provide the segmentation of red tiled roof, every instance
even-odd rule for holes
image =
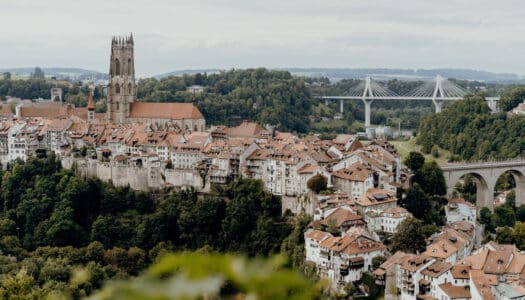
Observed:
[[[154,118],[165,119],[203,119],[203,116],[197,107],[191,103],[161,103],[139,102],[134,102],[130,104],[130,118],[149,118],[156,119]]]

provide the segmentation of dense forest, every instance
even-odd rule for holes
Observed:
[[[209,124],[217,124],[236,125],[245,119],[254,120],[264,125],[268,124],[282,130],[306,133],[310,130],[309,118],[311,107],[312,96],[304,81],[300,78],[292,76],[289,72],[281,71],[272,71],[261,69],[233,70],[216,74],[205,74],[185,75],[181,77],[169,77],[159,80],[152,78],[139,80],[137,90],[137,97],[143,101],[164,102],[194,102],[199,108]],[[186,87],[194,84],[206,86],[206,92],[201,94],[193,94],[186,91]]]
[[[12,79],[8,72],[2,75],[0,73],[0,99],[5,99],[6,96],[14,97],[24,99],[50,99],[50,89],[57,86],[63,90],[63,102],[71,103],[78,107],[83,107],[87,106],[87,101],[90,89],[88,85],[80,82],[76,82],[58,81],[44,78],[40,76],[27,79]],[[103,87],[97,86],[94,90],[94,98],[97,102],[97,111],[105,111],[105,106],[102,101],[97,101],[104,98]]]
[[[469,161],[513,158],[522,156],[525,149],[525,138],[522,133],[522,129],[525,128],[525,117],[509,115],[504,112],[496,114],[491,113],[482,95],[469,95],[462,101],[455,102],[439,114],[433,115],[424,119],[420,127],[417,142],[421,145],[424,152],[429,153],[434,145],[450,151],[456,156],[451,159],[460,159]],[[517,101],[506,95],[502,100],[501,106]],[[511,90],[511,95],[519,94],[520,89]],[[521,97],[515,96],[521,102]]]
[[[137,275],[161,253],[168,251],[192,250],[229,252],[249,256],[266,256],[279,253],[291,258],[290,265],[299,268],[303,267],[302,231],[310,219],[281,216],[281,199],[264,191],[262,181],[242,180],[215,189],[211,194],[199,195],[192,191],[172,191],[166,190],[150,193],[135,191],[125,187],[118,188],[95,179],[80,178],[71,171],[62,169],[59,162],[52,157],[43,159],[34,158],[25,163],[20,161],[11,164],[3,174],[0,189],[0,233],[0,259],[3,263],[0,278],[0,293],[12,276],[21,276],[35,283],[40,294],[58,290],[68,290],[72,295],[81,296],[90,293],[108,279]],[[90,277],[89,285],[71,286],[71,280],[78,266],[88,270]]]
[[[194,102],[205,116],[207,123],[213,125],[222,124],[234,126],[245,120],[254,120],[263,125],[269,125],[280,130],[301,133],[352,133],[363,131],[364,107],[361,101],[345,101],[344,113],[338,121],[333,118],[339,115],[339,101],[323,101],[315,96],[342,95],[359,84],[360,80],[348,79],[332,82],[327,78],[313,78],[292,76],[288,71],[274,71],[261,68],[257,69],[233,70],[210,74],[200,73],[191,75],[171,76],[160,79],[152,78],[138,80],[137,96],[140,101],[165,102]],[[41,76],[34,76],[29,79],[13,79],[5,74],[0,81],[0,97],[11,96],[25,99],[48,98],[51,87],[57,85],[64,90],[64,101],[80,106],[87,106],[88,85],[77,82],[56,81],[45,79]],[[378,100],[373,103],[372,124],[414,129],[420,127],[420,122],[425,116],[433,115],[434,107],[430,101],[382,101]],[[500,104],[503,109],[509,110],[516,106],[525,95],[524,89],[514,86],[506,86],[502,84],[460,80],[452,80],[457,84],[473,92],[491,96],[503,94]],[[393,79],[380,83],[401,96],[424,82],[420,81],[405,81]],[[104,95],[102,86],[98,86],[95,90],[96,111],[101,112],[105,111]],[[203,85],[204,93],[190,93],[186,88],[192,85]]]

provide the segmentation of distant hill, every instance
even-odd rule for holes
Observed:
[[[41,68],[45,74],[46,77],[56,77],[60,79],[85,80],[102,80],[107,79],[107,74],[95,71],[78,68]],[[27,68],[1,68],[0,73],[9,72],[17,75],[22,77],[29,76],[34,72],[35,67],[29,67]]]
[[[180,76],[185,74],[194,75],[192,74],[202,73],[206,73],[208,74],[217,73],[223,70],[221,69],[187,69],[185,70],[178,70],[161,74],[153,76],[154,77],[158,79],[171,76]]]
[[[312,77],[327,77],[333,80],[348,79],[363,78],[369,76],[379,79],[392,79],[394,78],[408,80],[432,79],[438,75],[448,78],[452,78],[464,80],[489,81],[492,82],[517,82],[523,80],[519,75],[510,73],[494,73],[480,70],[464,69],[398,69],[376,68],[351,69],[321,68],[282,68],[294,74]]]
[[[516,74],[508,73],[496,73],[479,70],[465,69],[399,69],[377,68],[275,68],[278,70],[285,70],[290,71],[293,75],[312,77],[326,77],[333,81],[337,81],[343,79],[353,79],[371,76],[377,79],[393,79],[395,78],[405,80],[428,80],[440,75],[444,77],[465,80],[471,80],[508,83],[524,82],[525,79]],[[153,77],[160,78],[171,76],[179,76],[183,74],[208,73],[215,73],[221,71],[220,69],[191,69],[187,70],[179,70],[158,75]]]

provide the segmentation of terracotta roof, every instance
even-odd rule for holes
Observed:
[[[445,262],[440,261],[436,261],[421,272],[422,274],[435,278],[446,272],[452,268],[452,264]]]
[[[360,196],[356,201],[357,204],[363,206],[371,206],[386,203],[397,201],[394,193],[390,191],[382,189],[368,189],[366,193]]]
[[[94,110],[95,108],[95,104],[94,102],[92,93],[91,92],[89,93],[87,109],[90,110]]]
[[[411,254],[407,254],[400,259],[398,263],[400,266],[400,268],[407,270],[411,272],[414,272],[421,268],[427,263],[431,260],[429,259],[431,258],[427,257],[424,253],[420,255]]]
[[[203,116],[197,107],[191,103],[164,103],[142,102],[134,102],[130,104],[130,118],[149,118],[156,119],[154,118],[165,119],[203,119]]]
[[[260,125],[254,122],[243,121],[239,126],[226,129],[227,134],[232,137],[253,137],[259,134],[263,129]]]
[[[471,266],[458,264],[458,265],[453,266],[451,270],[452,277],[455,279],[469,279],[469,273],[471,269]]]
[[[335,172],[334,171],[332,175],[339,178],[351,181],[358,181],[362,182],[373,175],[373,173],[372,169],[360,163],[354,163],[347,168],[339,170]]]
[[[59,102],[37,102],[33,103],[25,103],[20,107],[19,112],[19,117],[24,118],[33,118],[37,117],[48,118],[64,118],[68,117],[72,115],[76,115],[84,119],[88,118],[87,117],[87,108],[76,108],[72,105],[68,104],[63,104]]]
[[[462,204],[466,205],[470,207],[475,207],[475,205],[471,203],[466,201],[462,198],[450,198],[448,199],[447,199],[449,204]]]
[[[492,274],[501,274],[505,273],[507,266],[510,261],[512,257],[512,251],[489,251],[483,270],[485,273]]]
[[[333,237],[330,233],[318,230],[309,230],[304,234],[305,238],[316,239],[314,240],[322,241],[326,239],[326,238]]]
[[[348,221],[352,221],[363,220],[363,217],[346,209],[342,208],[338,208],[335,210],[328,216],[322,222],[323,225],[328,225],[328,224],[330,220],[334,220],[336,225],[339,227],[343,225],[344,223]]]
[[[450,283],[446,283],[439,285],[439,287],[450,299],[466,298],[470,298],[471,296],[470,290],[469,286],[457,286],[453,285]]]
[[[457,247],[447,240],[440,240],[428,246],[426,251],[424,253],[429,256],[442,259],[446,259],[454,254],[458,251]]]
[[[513,273],[517,274],[521,273],[524,269],[525,265],[525,254],[518,253],[514,253],[513,257],[506,271],[508,273]]]
[[[297,171],[298,174],[307,174],[314,173],[318,168],[319,170],[319,166],[315,166],[310,164],[308,164],[306,165]]]
[[[406,216],[408,217],[413,215],[404,208],[400,207],[395,206],[397,207],[390,207],[385,209],[380,215],[384,217],[397,218],[401,218]]]
[[[466,263],[470,265],[471,265],[472,269],[478,270],[482,269],[485,263],[489,250],[485,249],[473,255],[471,255],[465,258]]]
[[[332,247],[339,241],[340,237],[328,237],[328,238],[321,242],[320,246],[326,248],[330,248]]]
[[[400,264],[405,258],[406,257],[412,255],[401,251],[397,251],[396,253],[387,259],[384,263],[380,265],[380,269],[381,268],[385,270],[396,264]]]
[[[372,252],[381,250],[387,247],[381,243],[361,235],[354,239],[342,252],[348,255],[354,255],[364,253]]]
[[[13,110],[12,110],[10,105],[5,103],[1,103],[3,104],[0,104],[0,116],[3,117],[13,117],[14,115]]]
[[[491,291],[490,286],[499,284],[497,278],[493,275],[489,276],[485,274],[480,270],[471,270],[471,280],[475,285],[477,290],[481,295],[484,300],[491,300],[495,299],[495,298]]]

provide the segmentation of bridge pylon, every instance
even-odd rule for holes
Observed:
[[[362,99],[363,102],[365,107],[365,128],[369,128],[371,125],[371,105],[374,100],[374,95],[371,86],[371,77],[366,77],[365,82],[365,88],[363,92]]]
[[[439,75],[438,74],[434,80],[435,81],[435,85],[432,97],[432,102],[434,103],[435,107],[435,112],[439,114],[442,110],[443,103],[444,101],[442,98],[444,97],[444,93],[442,83],[443,81],[443,77]]]

